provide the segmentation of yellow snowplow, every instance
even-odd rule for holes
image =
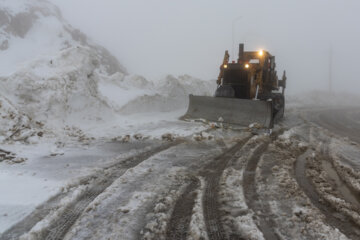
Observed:
[[[265,50],[244,52],[244,44],[240,44],[239,51],[239,57],[237,61],[229,62],[229,54],[226,50],[223,62],[220,68],[220,73],[217,82],[218,86],[214,97],[189,95],[189,107],[182,119],[186,120],[197,119],[204,119],[208,121],[220,122],[232,125],[247,126],[254,124],[266,128],[272,128],[274,123],[284,115],[285,102],[284,93],[286,86],[286,74],[284,70],[282,80],[278,79],[276,70],[275,57]]]

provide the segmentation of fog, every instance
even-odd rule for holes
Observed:
[[[73,25],[110,50],[132,74],[140,74],[152,80],[158,79],[167,74],[179,75],[187,74],[204,79],[216,79],[225,49],[231,52],[235,41],[235,55],[238,43],[244,42],[246,50],[266,49],[276,56],[279,77],[285,69],[288,77],[288,91],[295,92],[317,89],[327,90],[329,85],[329,55],[331,47],[333,54],[332,74],[334,91],[344,91],[358,92],[360,67],[358,67],[358,57],[360,53],[360,29],[358,25],[360,21],[360,2],[356,0],[339,1],[331,0],[311,0],[301,1],[281,0],[243,1],[235,0],[223,1],[189,0],[177,1],[155,0],[51,0],[61,8],[64,17]]]

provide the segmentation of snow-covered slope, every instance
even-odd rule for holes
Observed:
[[[122,76],[126,74],[126,69],[104,48],[94,43],[78,30],[69,25],[63,18],[58,8],[45,0],[0,0],[0,99],[3,104],[0,107],[0,113],[3,117],[0,131],[1,139],[15,139],[16,135],[21,136],[30,129],[37,128],[30,136],[44,127],[51,132],[56,132],[73,121],[80,122],[105,119],[112,114],[112,110],[99,94],[98,83],[103,76],[109,76],[115,74]]]
[[[94,50],[86,47],[73,47],[60,51],[57,55],[41,58],[33,61],[24,68],[20,70],[8,77],[1,80],[2,88],[2,94],[6,96],[19,110],[27,115],[32,119],[44,122],[52,123],[56,126],[61,125],[72,119],[77,121],[96,120],[105,119],[112,113],[111,109],[98,93],[98,82],[102,79],[100,68],[103,66],[98,62],[99,58]]]
[[[44,135],[58,136],[64,134],[64,129],[74,128],[85,130],[96,127],[108,126],[110,121],[114,124],[121,124],[116,122],[131,114],[162,112],[178,110],[187,106],[188,94],[210,95],[214,92],[215,82],[203,81],[186,75],[176,78],[171,75],[156,83],[151,82],[140,76],[127,74],[126,69],[104,48],[94,43],[78,30],[74,28],[65,21],[57,7],[45,0],[0,0],[0,67],[0,102],[0,113],[3,117],[0,135],[2,140],[14,140],[19,139],[27,141],[31,138]]]
[[[110,74],[117,72],[126,72],[126,70],[107,50],[100,46],[91,42],[84,34],[67,23],[63,18],[58,8],[45,0],[0,0],[0,62],[2,63],[0,67],[0,75],[9,75],[15,71],[25,62],[33,60],[33,58],[38,56],[55,54],[59,51],[77,46],[86,46],[97,52],[99,59],[103,68]]]

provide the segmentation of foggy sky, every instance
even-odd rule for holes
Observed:
[[[360,53],[360,1],[356,0],[270,0],[251,0],[247,1],[233,0],[224,1],[216,0],[100,0],[51,0],[61,8],[64,17],[73,25],[110,50],[131,73],[140,74],[150,79],[156,80],[168,74],[178,75],[187,74],[204,79],[216,79],[225,49],[232,52],[232,23],[235,27],[234,36],[235,45],[244,41],[246,50],[266,49],[276,56],[278,75],[281,76],[284,69],[287,71],[289,92],[296,92],[313,89],[328,89],[329,63],[329,48],[333,48],[333,71],[334,90],[358,92],[360,69],[358,61]]]

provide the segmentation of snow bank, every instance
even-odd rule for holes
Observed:
[[[64,126],[74,126],[81,129],[88,124],[104,124],[109,121],[127,115],[136,114],[141,118],[140,114],[176,111],[186,107],[189,94],[211,95],[212,91],[212,82],[194,79],[189,76],[181,76],[177,78],[169,76],[158,85],[140,76],[126,76],[119,72],[109,76],[101,67],[98,54],[90,48],[84,47],[75,47],[61,51],[57,55],[44,57],[35,60],[9,77],[0,79],[0,96],[6,97],[9,106],[13,106],[17,116],[26,116],[29,121],[37,122],[51,131],[56,133],[63,130]],[[191,80],[196,84],[191,89]],[[16,123],[6,122],[13,125]]]
[[[142,117],[152,121],[164,120],[167,115],[159,116],[159,112],[175,112],[180,117],[179,111],[185,112],[189,94],[211,95],[215,87],[213,82],[195,79],[188,76],[181,76],[177,78],[169,76],[158,83],[151,82],[140,76],[133,75],[129,76],[119,72],[109,75],[100,63],[100,57],[97,52],[87,47],[73,47],[59,52],[57,55],[44,56],[31,62],[20,70],[8,77],[0,78],[0,96],[7,100],[8,105],[12,106],[16,116],[25,116],[30,129],[36,125],[45,126],[42,131],[56,135],[63,134],[65,128],[68,129],[73,127],[81,129],[85,129],[89,126],[103,127],[110,124],[121,124],[126,119],[136,125]],[[20,120],[12,119],[7,125],[13,125]],[[8,134],[0,133],[3,137],[13,133],[8,126]],[[5,115],[8,110],[0,109],[0,114]],[[194,81],[194,87],[190,86]],[[137,119],[133,119],[135,115]]]
[[[1,94],[5,96],[24,113],[33,119],[50,124],[50,127],[55,128],[63,125],[70,121],[100,120],[107,117],[111,114],[111,110],[99,94],[97,84],[101,79],[99,67],[98,57],[94,51],[85,47],[76,47],[61,51],[58,55],[51,57],[46,57],[32,62],[26,67],[7,78],[1,79],[0,83],[2,87]]]
[[[18,135],[27,134],[27,138],[45,135],[59,136],[73,133],[65,133],[67,129],[78,129],[101,128],[110,124],[120,124],[127,115],[136,115],[136,118],[142,118],[141,114],[156,115],[160,112],[171,112],[187,107],[188,94],[211,95],[215,89],[215,82],[203,81],[186,75],[178,77],[169,76],[155,83],[136,75],[128,75],[125,68],[105,49],[89,40],[85,35],[67,23],[62,17],[58,8],[45,0],[22,0],[16,1],[0,0],[0,61],[5,64],[0,65],[0,99],[3,105],[0,109],[1,123],[4,127],[0,129],[0,142]]]
[[[110,76],[115,74],[126,75],[126,69],[107,50],[91,41],[82,33],[70,25],[63,19],[59,10],[56,6],[45,0],[0,0],[0,63],[0,100],[1,104],[0,111],[1,119],[0,142],[11,140],[22,140],[28,143],[30,138],[35,141],[44,134],[42,129],[45,125],[46,129],[45,133],[51,133],[56,132],[72,122],[97,121],[111,116],[112,111],[103,98],[99,96],[98,82],[102,79],[101,75]]]
[[[0,75],[9,75],[19,69],[23,63],[31,61],[36,57],[44,55],[55,54],[59,51],[77,46],[85,46],[91,48],[98,53],[100,57],[100,61],[104,68],[111,74],[118,72],[126,73],[126,69],[105,49],[89,40],[84,34],[67,23],[62,17],[59,9],[54,5],[45,0],[0,0],[0,62],[2,62],[0,69]]]

